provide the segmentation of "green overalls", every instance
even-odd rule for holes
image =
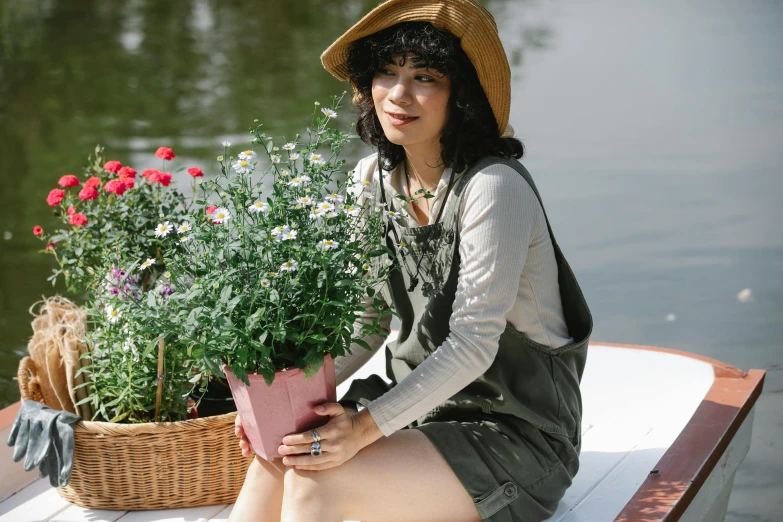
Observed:
[[[592,318],[580,288],[553,235],[547,218],[547,224],[557,263],[559,288],[566,325],[574,342],[554,349],[533,341],[508,323],[499,340],[499,348],[494,362],[481,377],[407,427],[422,430],[440,451],[474,501],[481,518],[494,522],[537,522],[551,516],[577,471],[579,463],[582,407],[579,385],[585,363]],[[420,284],[409,293],[410,277],[405,269],[394,270],[383,293],[402,318],[398,339],[386,344],[386,372],[394,387],[444,342],[450,332],[449,321],[456,290],[460,262],[458,220],[462,194],[472,176],[489,165],[502,163],[512,167],[527,180],[541,202],[540,196],[527,170],[517,160],[498,157],[486,157],[470,168],[456,181],[444,204],[442,222],[416,227],[403,227],[389,219],[386,237],[387,246],[394,252],[399,241],[406,241],[410,251],[392,260],[396,263],[406,262],[413,273],[421,255]],[[340,402],[346,404],[359,403],[365,406],[390,388],[380,376],[374,375],[366,379],[355,379]],[[388,203],[390,210],[399,210],[399,201],[388,199],[379,174],[372,180],[377,201]],[[423,251],[428,231],[433,236]]]

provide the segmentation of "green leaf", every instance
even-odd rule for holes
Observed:
[[[143,359],[150,355],[151,352],[157,347],[158,343],[161,339],[165,338],[165,333],[159,335],[149,343],[142,353],[142,359]]]
[[[327,278],[327,273],[324,269],[318,273],[317,280],[317,288],[321,289],[323,285]]]
[[[221,291],[220,296],[220,301],[224,303],[228,302],[231,296],[232,292],[232,288],[230,285],[226,285]]]

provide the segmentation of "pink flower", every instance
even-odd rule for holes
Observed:
[[[62,189],[52,189],[49,194],[46,201],[49,206],[55,206],[59,205],[65,196],[65,191]]]
[[[166,160],[171,160],[176,156],[174,152],[171,148],[165,147],[159,147],[156,152],[155,155],[160,158]]]
[[[127,188],[126,184],[119,180],[112,180],[105,183],[104,190],[107,192],[117,194],[118,196],[123,194]]]
[[[135,181],[134,177],[123,177],[121,176],[118,180],[125,184],[128,189],[132,189],[135,185]]]
[[[36,236],[40,236],[43,234],[43,230],[42,227],[38,226],[35,226],[33,230],[33,234]]]
[[[51,251],[56,245],[56,243],[54,242],[49,242],[48,244],[47,242],[46,249],[47,251]]]
[[[172,179],[172,174],[164,172],[157,171],[151,175],[148,179],[150,183],[159,183],[167,187],[171,183]]]
[[[160,172],[156,169],[147,169],[142,172],[142,177],[146,179],[147,178],[148,178],[153,174],[157,172]]]
[[[100,187],[101,181],[99,177],[93,176],[94,177],[90,177],[87,181],[86,180],[83,186],[85,188],[92,188],[96,189]]]
[[[189,174],[194,178],[199,177],[203,177],[204,175],[201,169],[197,167],[192,167],[187,169],[188,174]]]
[[[218,207],[214,205],[213,206],[209,206],[206,210],[206,214],[209,215],[215,212]]]
[[[122,167],[121,163],[119,161],[113,160],[105,163],[103,167],[106,172],[115,173],[119,171]]]
[[[68,215],[73,215],[76,211],[75,207],[72,205],[68,207],[67,212]]]
[[[130,178],[135,179],[137,172],[136,170],[128,166],[127,166],[120,168],[117,173],[119,178]]]
[[[81,213],[74,213],[70,218],[70,222],[72,225],[79,226],[83,226],[87,224],[87,216]]]
[[[59,186],[67,188],[79,186],[79,182],[77,176],[70,174],[68,174],[61,177],[58,182]]]
[[[96,199],[99,195],[98,189],[91,187],[85,187],[79,192],[78,196],[81,201],[85,201],[92,200]]]

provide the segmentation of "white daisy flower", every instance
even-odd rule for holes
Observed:
[[[404,254],[407,254],[409,251],[407,243],[401,240],[398,246],[399,250]]]
[[[282,236],[282,240],[292,240],[296,239],[298,231],[294,230],[290,230],[288,231],[283,233]]]
[[[147,260],[142,263],[139,267],[139,270],[143,270],[156,263],[154,258],[148,258]]]
[[[271,154],[270,159],[273,164],[278,164],[282,161],[281,160],[280,156],[276,155],[272,155]]]
[[[188,222],[184,222],[178,227],[177,231],[179,234],[183,234],[190,231],[191,227],[189,223]]]
[[[337,216],[338,214],[338,213],[334,211],[329,211],[331,212],[326,213],[326,217],[329,218],[333,218]]]
[[[241,160],[252,161],[256,159],[257,155],[254,151],[250,150],[247,150],[243,151],[238,154],[238,158]]]
[[[308,158],[310,162],[318,165],[322,165],[326,163],[326,161],[324,160],[322,155],[317,153],[312,153]]]
[[[157,225],[155,232],[156,237],[166,237],[173,229],[169,221]]]
[[[292,153],[289,155],[289,159],[292,161],[294,161],[300,158],[301,157],[299,153]]]
[[[224,141],[223,140],[222,145],[227,148],[228,147],[230,147],[231,143],[230,141]]]
[[[387,258],[384,261],[384,266],[391,266],[393,263],[391,259]]]
[[[312,219],[319,219],[325,216],[325,211],[317,207],[315,207],[311,209],[311,213],[309,214],[309,218]]]
[[[266,213],[269,209],[269,204],[266,202],[258,200],[256,201],[248,207],[248,211],[252,213]]]
[[[317,207],[326,212],[329,212],[334,211],[335,208],[333,204],[327,201],[323,201],[323,202],[318,203]]]
[[[307,206],[312,206],[316,203],[311,198],[305,196],[295,199],[295,203],[306,207]]]
[[[346,206],[344,210],[349,216],[353,217],[357,217],[359,216],[361,212],[361,208],[353,206],[354,205],[348,205],[350,206]]]
[[[370,187],[371,183],[369,180],[362,180],[361,183],[363,185],[366,187]]]
[[[239,159],[231,167],[239,174],[247,174],[252,173],[255,167],[248,161],[243,159]]]
[[[296,271],[298,268],[298,263],[292,260],[289,260],[289,261],[282,264],[280,268],[280,271]]]
[[[189,241],[190,237],[191,236],[184,235],[180,237],[180,242],[184,243]]]
[[[401,216],[399,212],[383,210],[383,215],[390,218],[394,221],[400,220]]]
[[[366,263],[362,265],[363,270],[367,271],[368,270],[370,269],[370,265],[367,263]]]
[[[334,249],[338,248],[339,244],[338,242],[331,240],[327,239],[323,239],[317,244],[317,248],[324,250],[333,249]]]
[[[262,280],[261,278],[260,284],[263,288],[267,288],[270,286],[270,282],[268,279],[264,278]]]
[[[121,310],[114,309],[112,305],[108,305],[105,310],[108,318],[111,323],[116,323],[119,319],[122,314]]]
[[[344,196],[336,193],[333,193],[326,196],[325,200],[333,203],[338,204],[342,203],[345,200]]]
[[[212,222],[217,224],[221,224],[231,218],[229,211],[223,207],[218,207],[212,215]]]
[[[321,111],[325,115],[330,118],[336,118],[338,114],[334,111],[328,108],[322,108]]]
[[[300,175],[299,178],[303,185],[307,185],[311,182],[311,178],[309,176],[305,175]]]
[[[288,231],[290,229],[286,226],[278,226],[274,228],[270,232],[272,236],[278,236]]]
[[[292,142],[285,143],[282,147],[283,150],[290,151],[294,150],[296,148],[296,144]]]

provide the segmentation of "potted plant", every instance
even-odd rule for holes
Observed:
[[[317,426],[325,420],[312,412],[312,405],[336,399],[333,357],[344,355],[353,342],[370,349],[360,338],[379,331],[380,320],[365,326],[355,339],[353,327],[364,294],[372,296],[389,275],[388,250],[383,244],[382,208],[370,199],[359,207],[359,196],[366,187],[351,188],[339,154],[348,141],[358,136],[328,126],[336,119],[341,98],[333,97],[331,106],[322,109],[316,104],[307,143],[300,143],[301,134],[278,143],[261,131],[260,123],[251,130],[251,148],[235,153],[227,141],[218,159],[219,174],[203,183],[194,205],[180,222],[170,222],[162,258],[174,290],[167,298],[166,312],[156,313],[148,308],[148,322],[180,343],[199,371],[194,380],[226,375],[254,452],[267,459],[279,458],[277,449],[284,435]],[[137,261],[133,270],[154,268],[161,260],[151,258]],[[375,304],[382,316],[393,313],[376,297]]]

